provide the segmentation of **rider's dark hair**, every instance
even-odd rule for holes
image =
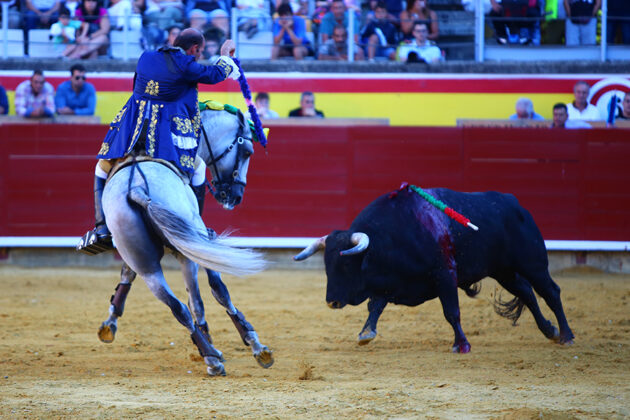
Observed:
[[[179,47],[186,51],[190,48],[195,45],[202,47],[204,42],[203,35],[198,31],[184,31],[178,35],[173,44],[175,47]]]

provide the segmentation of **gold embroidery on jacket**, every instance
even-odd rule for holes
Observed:
[[[189,168],[194,169],[194,158],[190,156],[182,155],[180,157],[180,162],[181,166],[185,168]]]
[[[173,120],[175,123],[179,132],[184,135],[192,132],[193,130],[193,126],[190,120],[185,118],[175,117],[174,116]]]
[[[147,152],[149,156],[153,157],[155,152],[155,145],[156,141],[155,134],[157,123],[158,118],[157,118],[159,110],[159,104],[154,104],[151,106],[151,110],[150,123],[148,133],[148,147]]]
[[[145,90],[145,94],[146,93],[153,96],[158,96],[159,90],[159,83],[155,81],[151,80],[147,83]]]
[[[98,153],[98,155],[106,155],[109,151],[110,145],[107,143],[103,142],[101,147]]]
[[[134,133],[132,137],[132,142],[131,140],[129,148],[126,153],[130,153],[132,149],[135,144],[135,142],[142,126],[145,106],[146,106],[146,102],[145,100],[141,100],[139,104],[138,110],[138,114],[135,127],[134,129]]]
[[[123,107],[117,114],[112,121],[111,124],[116,124],[120,122],[126,111],[127,107]]]
[[[200,132],[201,118],[199,108],[197,108],[197,111],[195,117],[193,117],[192,122],[193,129],[195,138],[199,140]]]
[[[232,68],[227,62],[222,59],[219,59],[216,64],[218,66],[221,68],[222,68],[225,73],[225,79],[229,78],[228,77],[232,72]]]

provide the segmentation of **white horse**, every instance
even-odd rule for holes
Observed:
[[[137,273],[141,276],[155,296],[169,306],[176,319],[189,330],[192,339],[205,361],[209,376],[225,375],[223,354],[214,348],[205,319],[204,306],[199,291],[197,276],[199,265],[206,268],[214,297],[227,311],[246,345],[251,346],[254,356],[260,365],[266,368],[273,364],[272,351],[260,343],[256,332],[232,303],[227,289],[217,271],[238,275],[252,274],[263,269],[266,263],[261,255],[250,250],[234,248],[221,236],[217,237],[211,230],[207,230],[199,214],[197,201],[192,190],[175,171],[161,163],[150,161],[137,161],[120,169],[113,171],[103,193],[103,207],[108,227],[112,233],[117,249],[125,263],[121,272],[121,280],[111,301],[109,318],[101,325],[98,335],[102,342],[113,342],[117,328],[117,318],[122,316],[126,296]],[[231,209],[241,201],[245,185],[249,159],[253,152],[251,131],[242,114],[234,115],[226,111],[207,110],[201,113],[202,134],[197,154],[211,170],[216,198],[224,208]],[[180,263],[188,293],[188,308],[175,297],[165,280],[160,263],[165,247],[172,250]]]

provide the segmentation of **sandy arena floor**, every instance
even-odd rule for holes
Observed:
[[[114,344],[101,344],[95,332],[106,317],[111,293],[118,280],[117,270],[67,269],[28,269],[0,266],[0,418],[204,418],[311,419],[320,418],[379,419],[389,418],[456,419],[615,419],[630,418],[630,276],[600,274],[592,272],[570,272],[554,276],[561,288],[566,314],[576,336],[575,345],[562,347],[545,339],[535,326],[531,315],[526,310],[517,327],[494,313],[491,302],[496,282],[484,279],[481,294],[473,300],[460,293],[463,327],[473,348],[467,356],[449,353],[453,336],[436,299],[417,307],[387,306],[379,324],[379,335],[370,345],[359,347],[355,340],[367,316],[366,304],[335,311],[325,306],[325,273],[318,271],[270,271],[248,278],[224,277],[234,302],[256,328],[263,343],[274,349],[275,365],[266,371],[258,366],[222,308],[215,302],[203,277],[202,292],[215,345],[225,353],[227,377],[209,378],[186,330],[174,319],[167,307],[153,297],[140,278],[134,283]],[[179,272],[168,271],[166,275],[177,296],[186,300]],[[544,315],[552,316],[542,302]]]

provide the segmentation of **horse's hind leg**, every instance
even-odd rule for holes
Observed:
[[[133,281],[135,280],[136,274],[126,263],[123,263],[120,276],[121,278],[120,282],[115,289],[115,293],[111,296],[110,300],[109,315],[108,319],[103,322],[98,331],[98,336],[101,341],[105,343],[110,343],[114,341],[117,328],[117,319],[123,315],[125,302]]]
[[[266,346],[261,344],[254,328],[246,319],[243,313],[236,308],[232,302],[227,288],[222,281],[219,273],[212,270],[206,269],[209,283],[212,293],[215,298],[222,306],[226,308],[227,313],[231,319],[240,335],[245,345],[250,346],[254,357],[260,366],[264,368],[269,368],[274,364],[273,351]]]
[[[189,308],[177,299],[170,289],[161,270],[153,273],[143,274],[142,276],[150,290],[157,298],[168,306],[177,320],[189,330],[193,342],[197,347],[207,366],[207,371],[210,376],[225,375],[225,370],[223,365],[220,360],[222,354],[216,350],[213,345],[209,343],[205,336],[200,329],[194,322]]]
[[[200,294],[198,283],[198,264],[188,259],[181,254],[177,253],[176,258],[180,263],[188,296],[188,306],[193,316],[195,324],[205,336],[207,340],[210,344],[213,344],[212,338],[209,332],[209,328],[205,318],[205,310],[203,301]],[[225,361],[221,352],[217,350],[218,353],[221,354],[220,361]]]

